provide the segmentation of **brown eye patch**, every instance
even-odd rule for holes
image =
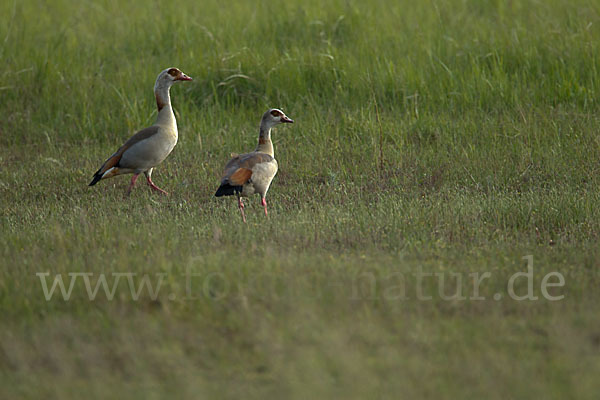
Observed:
[[[172,68],[168,70],[168,74],[174,77],[177,77],[179,75],[180,71],[176,68]]]
[[[272,112],[271,110],[271,114],[273,117],[277,117],[282,115],[279,111],[275,110],[273,110]]]

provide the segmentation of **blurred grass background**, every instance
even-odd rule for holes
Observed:
[[[273,2],[29,1],[0,2],[0,215],[0,398],[161,398],[168,397],[197,398],[596,398],[600,368],[599,265],[599,89],[600,3],[593,1],[387,1]],[[195,79],[171,89],[181,138],[174,152],[155,172],[155,182],[172,194],[167,198],[154,196],[142,184],[125,200],[126,177],[117,177],[90,188],[86,185],[101,162],[135,131],[153,123],[156,115],[152,86],[159,71],[175,65]],[[269,107],[281,107],[296,123],[273,132],[280,169],[269,194],[270,219],[263,219],[257,198],[248,202],[248,225],[241,225],[234,199],[213,199],[221,167],[231,153],[254,149],[261,114]],[[87,300],[83,285],[75,285],[72,301],[45,300],[36,272],[60,274],[67,280],[68,272],[166,274],[157,301],[145,294],[135,302],[121,285],[114,300]],[[490,271],[493,279],[481,287],[487,301],[443,301],[433,280],[427,282],[432,301],[415,300],[413,272],[420,270],[435,273]],[[525,269],[524,255],[534,256],[536,292],[545,273],[559,271],[565,276],[564,301],[492,301],[493,293],[505,293],[508,277]],[[198,275],[198,299],[184,299],[186,269]],[[408,300],[390,298],[398,273],[407,276]]]

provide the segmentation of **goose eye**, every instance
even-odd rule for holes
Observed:
[[[272,112],[271,110],[271,114],[273,117],[277,117],[281,116],[281,113],[279,111],[273,110]]]
[[[179,71],[175,68],[172,68],[168,70],[168,74],[174,77],[177,77],[179,75]]]

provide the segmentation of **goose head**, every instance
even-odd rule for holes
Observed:
[[[279,124],[284,123],[293,123],[294,121],[290,118],[285,115],[281,110],[274,108],[265,112],[262,118],[261,125],[264,127],[269,129]]]
[[[177,68],[169,68],[162,71],[158,76],[155,85],[155,89],[164,88],[169,88],[175,83],[179,81],[190,81],[193,79],[187,75]]]

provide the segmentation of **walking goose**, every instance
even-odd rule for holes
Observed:
[[[153,126],[143,129],[135,134],[120,147],[114,154],[109,157],[95,174],[88,186],[93,186],[100,180],[123,174],[134,173],[126,194],[130,193],[140,173],[144,172],[148,185],[153,189],[165,195],[169,194],[155,185],[151,178],[152,170],[167,157],[176,145],[178,138],[178,133],[176,121],[171,105],[170,94],[170,89],[173,84],[179,81],[191,81],[192,79],[177,68],[168,68],[158,75],[154,88],[154,92],[158,109],[158,114],[156,122]]]
[[[220,186],[215,194],[216,197],[235,195],[238,197],[238,205],[244,222],[246,222],[242,197],[248,197],[253,194],[258,193],[261,197],[261,204],[264,208],[265,217],[268,215],[267,210],[266,195],[272,180],[277,173],[278,165],[274,157],[274,150],[270,135],[271,128],[281,123],[293,123],[293,120],[288,117],[279,109],[270,109],[263,115],[260,126],[258,145],[254,152],[233,156],[224,168]]]

